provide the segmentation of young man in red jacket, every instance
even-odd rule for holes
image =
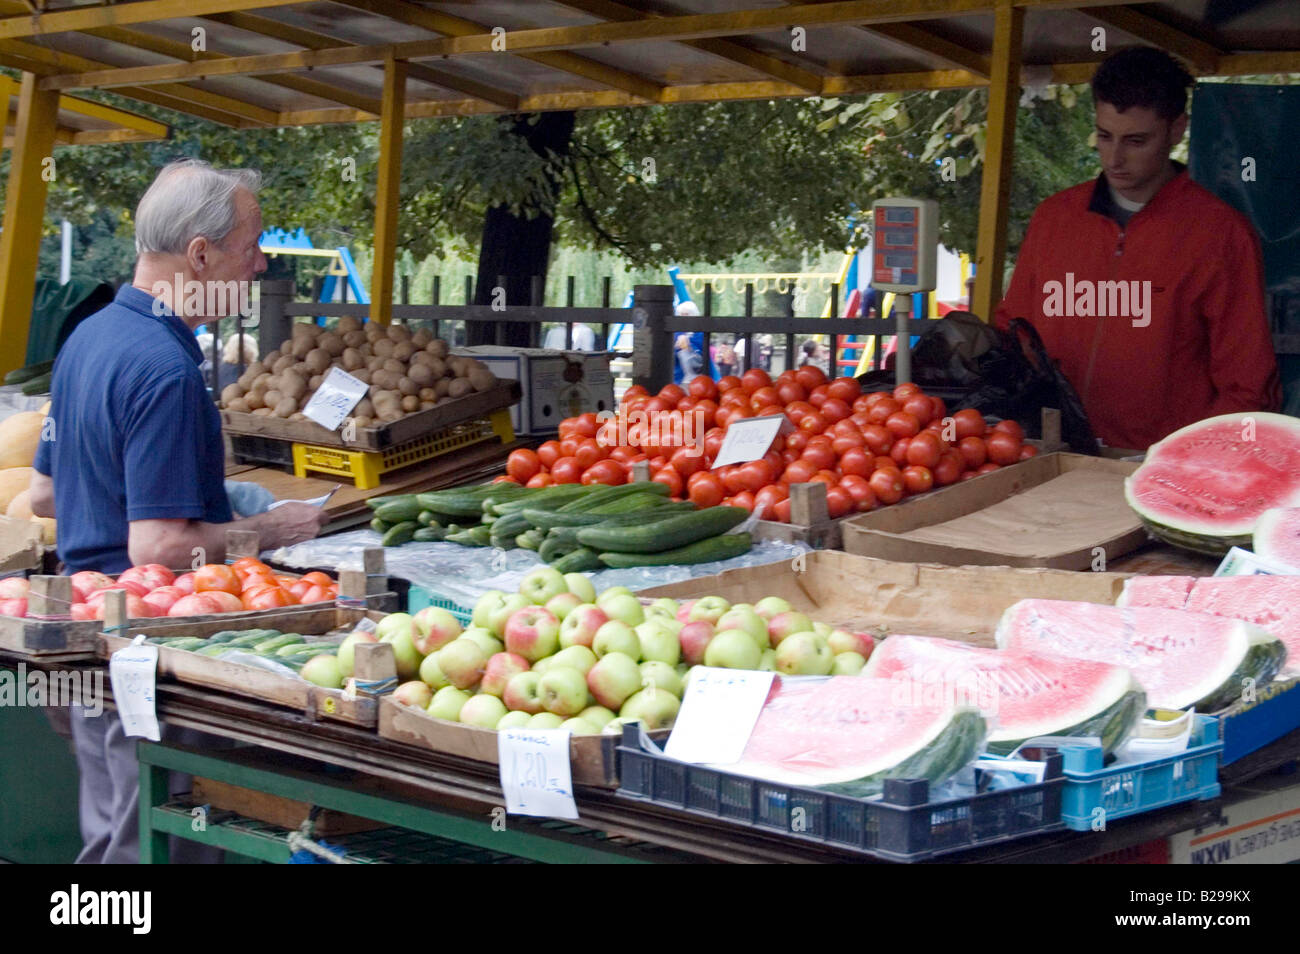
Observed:
[[[1278,409],[1281,389],[1265,311],[1262,260],[1257,234],[1244,216],[1190,179],[1184,166],[1170,160],[1170,152],[1187,131],[1186,96],[1193,79],[1178,63],[1162,51],[1141,46],[1117,53],[1100,66],[1092,82],[1101,177],[1049,197],[1035,211],[1019,254],[1011,284],[994,317],[1000,328],[1016,317],[1029,319],[1080,395],[1098,438],[1112,447],[1144,449],[1180,427],[1217,414]]]

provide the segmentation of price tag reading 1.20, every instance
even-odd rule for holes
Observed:
[[[333,366],[302,412],[308,418],[330,430],[337,430],[347,415],[366,394],[369,387],[366,383],[337,367]]]
[[[579,818],[572,790],[570,760],[570,731],[557,729],[536,730],[506,729],[497,732],[500,776],[508,813],[545,817],[575,819]]]
[[[738,420],[730,423],[712,466],[714,470],[729,464],[749,462],[763,457],[778,434],[793,429],[788,419],[783,414]]]

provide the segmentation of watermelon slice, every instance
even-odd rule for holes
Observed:
[[[1300,506],[1300,419],[1264,412],[1242,412],[1208,419],[1178,430],[1150,448],[1141,467],[1124,481],[1127,501],[1154,535],[1177,546],[1222,556],[1232,546],[1249,546],[1256,523],[1269,508]]]
[[[1191,577],[1136,577],[1127,581],[1117,605],[1176,609],[1242,620],[1257,625],[1279,639],[1287,648],[1287,661],[1282,671],[1285,675],[1300,675],[1300,576],[1240,576],[1195,578]]]
[[[1253,531],[1253,550],[1262,558],[1300,572],[1300,507],[1287,508],[1274,508],[1267,511],[1261,516]]]
[[[976,709],[942,702],[931,703],[912,693],[900,704],[900,682],[857,675],[814,679],[777,677],[739,762],[714,768],[783,784],[812,787],[858,797],[879,793],[886,778],[924,778],[937,785],[977,757],[987,735],[985,720]]]
[[[893,635],[878,645],[862,674],[879,678],[908,678],[958,696],[957,700],[979,705],[992,722],[986,750],[999,755],[1009,754],[1024,740],[1037,736],[1098,736],[1107,754],[1128,737],[1146,708],[1145,694],[1128,669],[1106,663],[983,648],[939,638]]]
[[[1272,680],[1285,662],[1286,648],[1273,634],[1245,621],[1171,609],[1109,606],[1099,604],[1025,599],[1008,608],[999,623],[995,638],[1000,648],[1037,654],[1049,654],[1111,663],[1129,668],[1146,691],[1148,704],[1159,708],[1216,711],[1238,700],[1248,677],[1257,688]]]

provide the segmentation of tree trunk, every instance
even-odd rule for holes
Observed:
[[[549,201],[537,201],[517,215],[504,206],[489,207],[485,217],[475,289],[475,305],[490,305],[501,301],[500,278],[504,275],[504,304],[508,306],[530,305],[533,276],[538,276],[544,285],[554,224],[553,207],[561,184],[552,176],[549,185]],[[510,120],[514,134],[522,137],[534,152],[544,157],[549,153],[563,155],[567,153],[575,123],[575,112],[565,111],[539,114],[535,123],[529,123],[527,116],[517,116]],[[499,343],[514,346],[527,346],[534,343],[533,332],[541,329],[533,323],[508,322],[500,325],[502,338],[496,338],[496,327],[477,323],[467,326],[470,345]],[[532,218],[527,217],[526,211],[534,212]]]

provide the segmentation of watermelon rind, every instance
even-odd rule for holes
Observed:
[[[1241,698],[1249,679],[1256,689],[1272,681],[1285,665],[1287,657],[1285,645],[1278,638],[1251,624],[1242,624],[1250,630],[1251,645],[1237,669],[1219,686],[1211,693],[1194,703],[1195,709],[1205,712],[1213,712],[1230,707]]]
[[[1131,688],[1112,704],[1090,718],[1065,729],[1036,733],[1012,740],[990,740],[986,747],[988,752],[997,755],[1008,755],[1027,739],[1040,735],[1075,737],[1095,737],[1100,739],[1104,754],[1109,754],[1125,742],[1136,728],[1146,709],[1146,694],[1134,680]]]
[[[1258,556],[1270,562],[1294,569],[1300,574],[1300,508],[1270,508],[1261,516],[1253,531],[1251,545]]]
[[[1250,547],[1252,533],[1264,509],[1271,507],[1300,506],[1300,471],[1282,457],[1288,453],[1300,460],[1300,420],[1286,415],[1263,412],[1242,412],[1202,420],[1172,433],[1149,449],[1143,465],[1125,480],[1126,501],[1154,536],[1178,547],[1217,556],[1223,555],[1233,546]],[[1263,449],[1241,463],[1256,463],[1272,476],[1267,478],[1283,482],[1253,514],[1248,508],[1232,517],[1198,519],[1188,514],[1175,512],[1151,499],[1141,499],[1137,488],[1158,469],[1169,465],[1168,457],[1177,451],[1186,452],[1187,444],[1205,443],[1214,431],[1241,429],[1248,418],[1258,430],[1264,429],[1290,436],[1286,447],[1278,448],[1272,459],[1260,459],[1268,453],[1267,440],[1260,440],[1254,446]],[[1178,491],[1190,498],[1195,496],[1196,467],[1192,465],[1186,474],[1187,485]],[[1259,494],[1259,490],[1243,486],[1242,495]],[[1243,444],[1240,438],[1232,443]]]
[[[880,793],[887,779],[926,779],[932,787],[943,782],[977,757],[984,747],[987,731],[987,722],[976,708],[961,707],[954,710],[952,717],[938,736],[927,745],[897,764],[885,770],[849,781],[812,786],[826,792],[854,797],[867,797]]]

